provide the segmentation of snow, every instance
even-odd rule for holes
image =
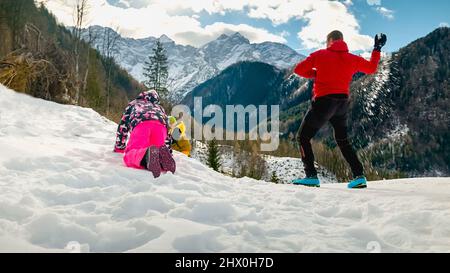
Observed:
[[[450,178],[431,178],[370,182],[367,190],[347,190],[345,184],[325,184],[319,189],[314,189],[267,183],[246,178],[236,179],[214,172],[198,161],[176,153],[177,171],[175,175],[167,174],[155,180],[147,171],[124,168],[120,155],[112,153],[116,125],[90,109],[58,104],[33,98],[7,89],[0,85],[0,144],[2,148],[0,155],[0,252],[68,252],[74,249],[84,252],[301,252],[368,252],[375,245],[382,252],[450,252]]]
[[[402,139],[402,137],[406,136],[409,134],[410,130],[407,124],[398,124],[394,129],[387,133],[387,135],[386,139],[397,140]]]

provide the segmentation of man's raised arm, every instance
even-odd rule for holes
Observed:
[[[361,57],[358,57],[356,65],[356,69],[360,72],[362,72],[368,74],[372,74],[376,72],[378,67],[379,62],[381,57],[381,51],[382,47],[386,44],[387,40],[387,36],[386,35],[381,33],[382,34],[377,34],[375,37],[375,42],[374,49],[372,53],[370,61],[368,61]]]

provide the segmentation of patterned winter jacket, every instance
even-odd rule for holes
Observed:
[[[115,147],[114,152],[124,152],[126,145],[129,133],[139,124],[144,121],[157,120],[167,127],[168,125],[167,116],[164,109],[160,104],[159,96],[155,90],[143,92],[134,100],[129,103],[124,112],[121,120],[118,127]]]

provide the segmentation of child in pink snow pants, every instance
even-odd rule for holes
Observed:
[[[129,141],[125,150],[125,154],[123,159],[126,166],[141,169],[146,168],[141,163],[149,147],[154,146],[159,148],[165,145],[165,141],[167,136],[167,131],[166,126],[155,120],[148,121],[142,122],[134,128],[130,135]]]
[[[176,166],[172,153],[167,143],[171,143],[168,138],[168,118],[163,107],[161,106],[157,92],[153,90],[142,92],[136,99],[129,103],[123,114],[117,130],[116,144],[113,152],[124,153],[123,161],[127,167],[142,169],[146,169],[151,172],[155,178],[159,177],[162,172],[175,172]]]

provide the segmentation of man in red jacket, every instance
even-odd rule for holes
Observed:
[[[318,187],[320,184],[314,164],[314,156],[310,141],[325,124],[329,121],[334,129],[335,139],[344,157],[352,169],[354,180],[350,182],[349,188],[367,188],[367,183],[363,167],[351,145],[347,133],[347,119],[349,104],[349,89],[353,75],[357,72],[372,74],[377,71],[381,49],[386,44],[387,38],[383,33],[375,36],[375,46],[370,61],[350,53],[347,45],[344,41],[343,34],[339,31],[333,31],[327,37],[327,48],[313,53],[296,67],[294,72],[303,78],[315,79],[312,104],[303,121],[297,136],[300,146],[300,150],[307,178],[292,181],[297,185],[314,186]]]

